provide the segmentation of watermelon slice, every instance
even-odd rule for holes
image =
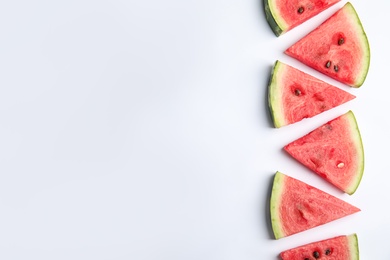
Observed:
[[[341,190],[349,194],[353,194],[358,187],[362,177],[364,169],[364,153],[362,141],[356,120],[351,110],[345,114],[338,117],[321,126],[304,136],[292,142],[283,148],[295,159]]]
[[[268,89],[268,101],[274,125],[276,128],[297,122],[305,118],[309,118],[342,104],[355,98],[355,96],[349,93],[320,80],[312,76],[290,66],[277,60],[273,69]]]
[[[348,3],[317,28],[286,50],[285,53],[307,65],[343,83],[353,87],[360,87],[364,82],[368,72],[370,61],[370,52],[369,43],[359,18],[352,4]]]
[[[280,254],[282,260],[294,260],[315,259],[330,260],[334,259],[341,260],[359,260],[359,252],[357,234],[339,236],[320,241],[315,242],[291,249],[285,251]]]
[[[270,202],[270,209],[272,228],[276,239],[282,238],[296,233],[301,232],[360,211],[361,210],[327,193],[305,183],[277,171],[275,175]]]
[[[277,37],[284,33],[299,25],[323,11],[341,0],[264,0],[264,7],[267,21]]]

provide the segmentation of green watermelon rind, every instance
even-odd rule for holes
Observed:
[[[351,135],[356,148],[358,153],[358,156],[360,164],[358,166],[358,170],[353,182],[345,189],[345,192],[350,195],[352,195],[357,189],[362,179],[364,171],[364,150],[363,143],[362,141],[360,132],[356,118],[353,112],[351,110],[346,113],[349,123],[351,131]]]
[[[350,260],[359,260],[359,253],[358,238],[356,234],[351,234],[353,235],[348,235],[347,237],[349,245],[350,255]]]
[[[270,201],[270,211],[272,228],[274,233],[275,239],[277,239],[281,238],[285,236],[285,232],[284,232],[281,224],[282,222],[280,218],[279,209],[282,197],[283,189],[284,191],[283,186],[285,177],[281,172],[277,171],[274,177],[273,186]]]
[[[272,30],[277,37],[284,33],[287,27],[285,23],[282,19],[280,14],[277,14],[275,5],[273,3],[276,1],[267,0],[263,0],[264,2],[264,7],[266,18],[267,21]],[[280,18],[278,20],[277,16],[278,17]]]
[[[358,26],[358,27],[354,29],[359,29],[360,31],[359,36],[360,34],[360,42],[363,47],[365,53],[365,57],[363,57],[364,62],[363,63],[363,68],[360,75],[352,86],[357,88],[361,86],[364,82],[367,76],[370,65],[370,47],[369,42],[367,36],[360,19],[355,9],[351,3],[347,2],[345,6],[350,14],[352,16],[349,18],[353,18]]]
[[[282,93],[278,87],[277,76],[280,73],[284,66],[283,65],[280,61],[276,61],[272,70],[271,73],[268,86],[268,104],[271,116],[273,123],[276,128],[279,128],[287,124],[286,119],[282,116],[284,115],[282,101]]]

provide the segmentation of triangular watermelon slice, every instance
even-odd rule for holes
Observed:
[[[275,62],[268,88],[268,102],[274,125],[277,128],[300,121],[305,118],[309,118],[319,114],[325,111],[340,105],[355,98],[355,96],[351,94],[316,78],[299,70],[279,61]]]
[[[357,235],[353,234],[348,236],[344,235],[335,237],[324,240],[311,243],[285,251],[280,254],[282,260],[295,260],[316,259],[329,260],[333,259],[344,260],[359,260],[359,251]]]
[[[272,227],[276,239],[282,238],[296,233],[304,231],[360,211],[361,210],[327,193],[294,178],[287,176],[280,172],[277,172],[274,179],[270,202],[270,208]]]
[[[355,117],[351,110],[319,127],[306,135],[288,144],[284,148],[289,154],[301,163],[315,172],[320,176],[343,191],[349,194],[353,194],[358,187],[362,177],[364,169],[364,152],[361,137]]]
[[[285,53],[297,59],[307,65],[341,82],[353,87],[360,87],[364,82],[368,72],[370,61],[370,52],[369,43],[359,18],[352,4],[348,3],[317,28],[286,50]]]
[[[264,0],[264,7],[267,21],[277,37],[284,33],[299,25],[323,11],[341,0]]]

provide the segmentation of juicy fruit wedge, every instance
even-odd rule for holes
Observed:
[[[275,175],[270,202],[270,208],[272,228],[276,239],[282,238],[296,233],[304,231],[360,211],[361,210],[333,196],[303,182],[288,176],[278,171]]]
[[[355,96],[351,94],[290,66],[279,61],[277,61],[274,66],[268,88],[268,101],[270,110],[274,125],[277,128],[300,121],[305,118],[309,118],[319,114],[325,111],[340,105],[355,98]]]
[[[341,0],[264,0],[264,6],[265,10],[266,18],[271,28],[277,37],[284,33],[299,25],[323,11]]]
[[[347,235],[335,237],[320,241],[315,242],[291,249],[285,251],[280,254],[282,260],[293,260],[316,259],[322,259],[324,260],[329,259],[348,260],[359,260],[359,252],[357,234]]]
[[[317,28],[286,50],[285,53],[295,58],[305,64],[343,83],[353,87],[360,87],[364,82],[368,72],[370,61],[370,52],[369,43],[359,18],[352,4],[348,3]]]
[[[283,147],[290,155],[298,161],[341,190],[349,194],[353,194],[358,187],[362,177],[364,169],[364,153],[362,141],[356,120],[352,110],[334,119],[321,126],[304,136]]]

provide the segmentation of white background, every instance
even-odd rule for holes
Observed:
[[[390,146],[388,106],[390,57],[388,30],[390,1],[352,1],[362,21],[371,45],[371,67],[365,83],[360,89],[351,89],[316,72],[283,54],[284,50],[322,22],[346,2],[341,2],[301,26],[278,38],[274,36],[265,19],[261,0],[182,0],[106,1],[100,0],[36,1],[3,1],[0,7],[0,259],[10,260],[95,259],[241,260],[276,259],[280,251],[306,243],[338,235],[358,233],[361,259],[390,259],[387,236],[390,232],[388,201],[390,186],[388,148]],[[351,196],[341,193],[282,152],[282,146],[350,109],[355,113],[364,143],[366,159],[365,175],[357,192]],[[300,234],[274,241],[270,231],[268,199],[272,176],[278,170],[320,188],[361,208],[361,212]],[[269,119],[266,97],[267,82],[272,65],[277,59],[294,66],[356,95],[356,99],[312,119],[279,129],[273,128]]]

